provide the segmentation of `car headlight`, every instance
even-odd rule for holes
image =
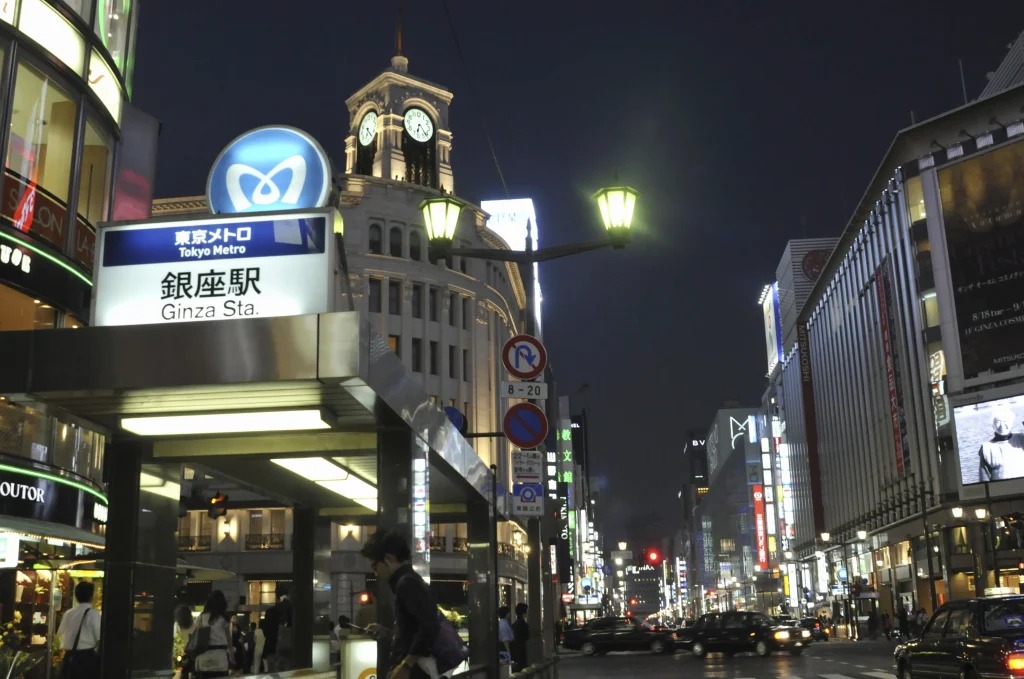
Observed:
[[[778,631],[774,633],[774,638],[777,640],[788,640],[790,637],[790,633],[787,631]]]
[[[802,637],[806,638],[811,636],[811,632],[807,630],[803,630],[801,634]]]

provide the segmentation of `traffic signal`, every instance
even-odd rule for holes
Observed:
[[[648,561],[652,564],[658,563],[660,560],[660,555],[658,551],[654,549],[649,550],[647,555]]]
[[[367,592],[362,592],[359,596],[359,603],[364,605],[370,603],[370,594]]]
[[[225,516],[227,511],[226,504],[228,500],[228,496],[218,492],[209,500],[208,516],[213,519]]]
[[[635,606],[637,604],[637,600],[635,598],[631,598],[633,599],[630,599],[630,604],[631,606]]]
[[[1024,561],[1022,561],[1018,563],[1018,575],[1024,575]]]

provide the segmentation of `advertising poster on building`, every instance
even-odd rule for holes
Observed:
[[[782,343],[781,317],[779,310],[779,291],[777,283],[773,283],[766,291],[762,303],[768,366],[769,374],[773,370],[780,360],[783,352]]]
[[[766,515],[763,486],[761,484],[757,484],[752,487],[753,507],[755,530],[755,541],[757,552],[757,559],[758,569],[763,571],[768,569],[769,565],[767,536],[766,531]]]
[[[1002,372],[1024,363],[1024,213],[1024,144],[1016,143],[966,160],[939,170],[938,177],[964,376],[967,380],[989,372]]]
[[[896,469],[902,473],[910,468],[910,449],[903,392],[901,363],[898,348],[902,343],[898,341],[898,333],[897,316],[892,288],[890,263],[887,259],[876,272],[876,288],[880,318],[880,331],[885,359],[886,382],[890,409],[890,422],[893,435]]]
[[[1024,477],[1024,426],[1021,421],[1024,416],[1024,394],[955,408],[954,419],[961,474],[961,480],[964,485],[1020,478]]]

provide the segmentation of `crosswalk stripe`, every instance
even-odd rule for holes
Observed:
[[[854,678],[841,674],[824,674],[818,675],[824,679],[854,679]]]
[[[896,675],[894,674],[881,671],[871,671],[869,672],[862,672],[862,674],[872,677],[876,679],[896,679]]]

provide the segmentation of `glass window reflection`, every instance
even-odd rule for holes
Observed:
[[[51,306],[38,299],[33,298],[4,285],[0,285],[0,331],[13,331],[47,329],[54,328],[56,323],[56,310]]]
[[[80,173],[75,240],[74,259],[89,269],[92,268],[95,243],[94,225],[106,218],[108,207],[109,190],[111,174],[112,146],[95,120],[90,114],[86,123]]]
[[[83,19],[88,22],[90,18],[92,5],[92,0],[62,0],[68,6]]]
[[[119,70],[124,72],[128,54],[127,47],[132,1],[128,0],[98,0],[94,30],[96,34],[101,40],[113,59]]]
[[[18,229],[63,248],[65,238],[67,206],[77,103],[48,77],[23,61],[18,65],[4,180],[2,212]]]

